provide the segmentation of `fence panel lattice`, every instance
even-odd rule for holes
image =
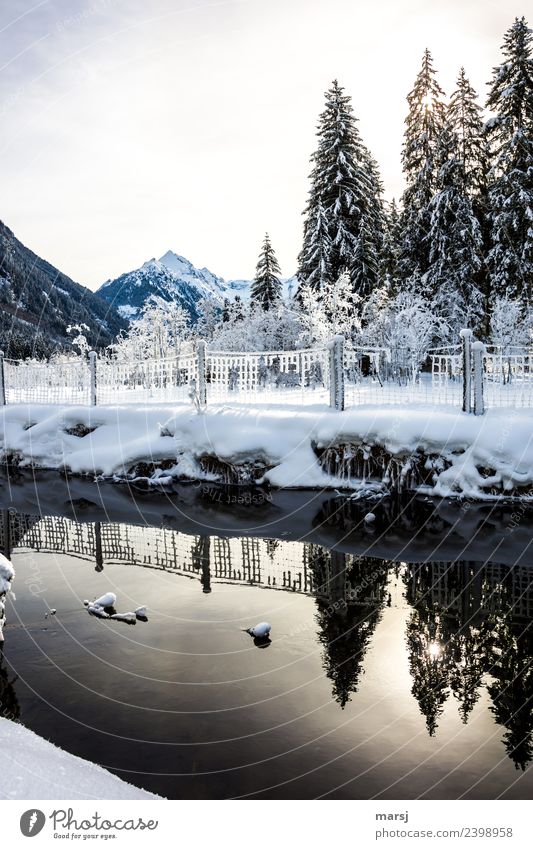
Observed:
[[[191,394],[205,386],[207,405],[227,403],[266,406],[284,405],[301,406],[319,405],[326,408],[330,402],[330,350],[326,345],[301,350],[266,352],[238,352],[205,350],[205,374],[199,374],[199,358],[197,352],[188,352],[171,357],[132,362],[121,362],[106,357],[96,358],[96,398],[99,405],[138,403],[189,403]],[[357,347],[347,342],[344,346],[343,374],[345,406],[412,404],[462,406],[463,362],[460,345],[431,350],[422,371],[413,370],[412,363],[418,361],[411,350]],[[87,405],[91,403],[91,379],[89,363],[85,358],[50,362],[3,360],[5,399],[7,404],[21,403]],[[483,353],[483,394],[486,407],[533,407],[533,349],[488,346]]]

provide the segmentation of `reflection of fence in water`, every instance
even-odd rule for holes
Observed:
[[[118,523],[78,523],[66,517],[45,517],[27,516],[4,510],[4,521],[0,523],[0,546],[8,555],[15,546],[43,552],[63,553],[96,563],[97,567],[102,568],[107,564],[133,564],[198,577],[203,569],[208,568],[211,581],[251,584],[296,592],[311,593],[313,589],[312,573],[307,562],[304,543],[266,540],[254,538],[232,538],[192,536],[169,529],[137,526]]]
[[[349,604],[374,604],[382,602],[383,568],[378,577],[367,566],[367,559],[326,549],[315,544],[247,537],[230,538],[187,535],[170,529],[138,526],[119,523],[78,523],[66,517],[34,517],[4,511],[4,522],[0,524],[0,544],[7,553],[17,546],[43,552],[57,552],[94,562],[99,571],[107,564],[131,564],[174,572],[201,580],[205,591],[207,583],[236,583],[318,596],[331,601],[343,599]]]
[[[178,573],[201,580],[205,591],[206,583],[237,583],[313,595],[328,601],[344,600],[348,604],[375,606],[383,603],[387,572],[393,563],[330,550],[316,544],[248,537],[236,538],[193,536],[169,529],[114,523],[78,523],[66,517],[39,517],[4,510],[0,527],[0,548],[8,556],[15,547],[26,547],[37,551],[63,553],[93,562],[99,570],[107,564],[131,564]],[[461,561],[455,563],[437,562],[402,566],[412,603],[418,599],[464,617],[488,614],[512,607],[512,617],[533,617],[533,572],[528,567]]]
[[[458,561],[454,563],[435,561],[427,563],[408,565],[404,572],[404,580],[409,589],[409,601],[415,605],[420,599],[426,606],[438,608],[448,614],[458,616],[466,621],[473,621],[501,611],[508,611],[512,619],[533,619],[533,570],[526,566],[511,566],[490,562]]]

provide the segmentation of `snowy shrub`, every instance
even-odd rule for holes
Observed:
[[[173,356],[182,349],[182,344],[190,335],[187,312],[174,302],[168,302],[157,296],[151,296],[145,303],[141,316],[131,323],[127,333],[123,333],[115,344],[108,347],[116,359],[123,361],[136,361],[146,359],[160,359]]]
[[[523,303],[519,300],[506,297],[499,297],[494,300],[490,325],[490,340],[493,345],[500,346],[503,355],[509,355],[514,347],[526,346],[531,343],[532,317],[530,312],[526,312]]]

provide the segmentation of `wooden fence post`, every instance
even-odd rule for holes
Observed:
[[[464,328],[460,332],[462,347],[462,367],[463,381],[462,388],[463,392],[462,407],[463,412],[468,413],[472,413],[472,357],[471,353],[472,349],[472,330],[468,328]]]
[[[0,350],[0,405],[5,405],[6,403],[5,378],[4,365],[4,352]]]
[[[206,342],[203,340],[199,340],[197,344],[198,385],[198,393],[199,403],[203,406],[205,406],[207,402],[206,365]]]
[[[345,397],[344,396],[344,336],[338,335],[328,344],[329,350],[330,390],[330,407],[336,410],[340,411],[344,410]]]
[[[484,386],[483,373],[483,358],[485,347],[481,341],[475,341],[472,346],[474,367],[474,381],[473,385],[474,393],[474,415],[483,415],[485,411],[483,393]]]
[[[90,406],[97,406],[97,385],[96,362],[96,356],[97,356],[95,351],[89,351],[89,362],[90,384]]]

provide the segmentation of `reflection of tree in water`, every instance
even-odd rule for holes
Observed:
[[[450,636],[449,647],[449,653],[451,661],[450,676],[450,684],[453,695],[459,703],[459,712],[462,720],[465,725],[471,713],[480,696],[480,690],[484,673],[485,661],[487,646],[483,630],[478,628],[466,627],[464,631]]]
[[[363,672],[363,660],[370,641],[380,617],[386,596],[387,565],[383,562],[364,558],[358,558],[310,545],[307,549],[309,566],[312,571],[318,610],[316,618],[319,628],[319,640],[323,647],[323,664],[327,676],[332,682],[333,697],[343,709],[357,689],[360,676]]]
[[[488,655],[492,639],[492,627],[485,609],[486,571],[484,565],[462,561],[453,564],[438,562],[408,566],[404,573],[407,600],[413,607],[407,631],[410,670],[413,677],[413,694],[418,702],[430,735],[434,735],[446,701],[451,692],[458,702],[461,719],[465,724],[479,698],[484,676],[488,666]]]
[[[461,718],[466,723],[479,697],[484,677],[489,676],[493,679],[486,688],[492,700],[491,710],[497,722],[507,728],[503,740],[507,751],[517,768],[524,769],[533,757],[533,686],[531,626],[533,603],[533,577],[526,567],[508,567],[497,564],[475,564],[466,562],[408,565],[404,573],[407,600],[414,608],[408,624],[407,641],[413,685],[412,691],[418,702],[430,734],[434,734],[445,702],[451,692],[458,701]]]
[[[533,758],[533,700],[532,635],[530,623],[525,628],[518,625],[513,626],[503,618],[496,626],[495,631],[496,636],[491,673],[494,680],[488,687],[492,702],[491,709],[497,722],[505,727],[506,731],[503,737],[503,741],[508,754],[517,769],[524,770]]]
[[[20,714],[20,707],[17,698],[14,686],[18,676],[13,676],[10,681],[9,672],[4,663],[4,654],[0,648],[0,717],[12,720],[18,721]]]
[[[267,553],[270,559],[272,560],[276,551],[279,547],[279,540],[273,539],[265,539],[264,541]]]
[[[449,695],[447,659],[444,648],[442,624],[439,616],[433,610],[414,610],[410,617],[407,629],[407,642],[409,657],[409,666],[413,681],[412,691],[426,720],[426,726],[431,737],[435,734],[438,717],[442,714],[443,706]]]

